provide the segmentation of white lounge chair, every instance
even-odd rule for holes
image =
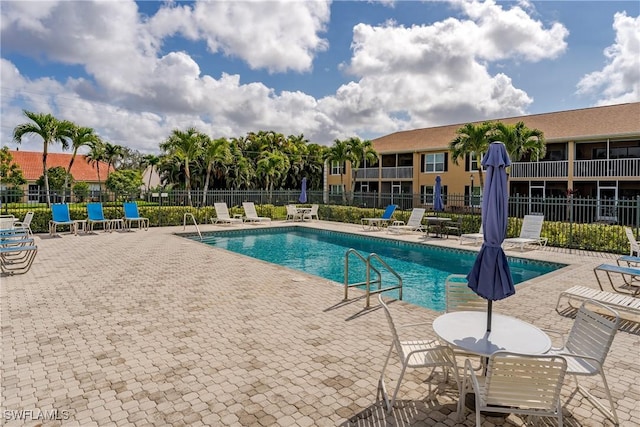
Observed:
[[[640,315],[640,298],[633,297],[628,295],[622,295],[618,293],[604,291],[577,285],[561,292],[559,296],[555,310],[559,313],[561,312],[560,308],[562,300],[566,298],[568,306],[575,308],[579,308],[572,304],[572,301],[583,302],[590,299],[595,300],[603,304],[611,307],[620,313],[631,315],[630,320],[637,320]]]
[[[410,216],[406,224],[402,221],[394,221],[393,224],[387,227],[387,231],[391,233],[400,233],[405,231],[410,232],[417,231],[424,232],[425,230],[423,227],[422,222],[426,209],[422,208],[413,208]]]
[[[215,213],[216,211],[216,217],[211,217],[210,220],[213,224],[218,224],[222,223],[225,224],[229,224],[242,223],[243,221],[241,217],[231,217],[226,203],[222,202],[217,202],[219,203],[214,203]]]
[[[504,244],[507,245],[519,246],[521,251],[523,251],[525,245],[529,245],[536,244],[540,246],[545,246],[547,242],[547,238],[541,237],[541,233],[544,220],[544,215],[525,215],[523,221],[519,237],[515,238],[508,238],[504,240]]]
[[[528,355],[499,351],[492,354],[489,359],[486,376],[479,376],[474,370],[469,359],[465,360],[465,367],[463,383],[458,404],[458,410],[459,420],[463,419],[465,408],[465,397],[468,392],[475,392],[475,409],[476,427],[482,427],[481,411],[504,413],[510,413],[533,416],[550,416],[556,418],[559,426],[563,425],[562,404],[560,398],[562,386],[567,369],[567,362],[563,357],[555,355]]]
[[[467,240],[470,241],[474,244],[480,243],[482,242],[484,237],[482,224],[481,223],[480,229],[478,233],[473,233],[461,234],[459,239],[459,243],[462,244],[464,243],[462,242]]]
[[[630,256],[635,256],[640,257],[640,245],[636,239],[631,228],[629,227],[625,227],[625,232],[629,242],[630,246]]]
[[[246,222],[254,223],[269,222],[272,220],[268,217],[261,217],[257,214],[255,206],[253,202],[243,202],[243,208],[245,213],[244,220]]]

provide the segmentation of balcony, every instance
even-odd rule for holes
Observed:
[[[627,158],[625,159],[603,160],[578,160],[574,161],[574,177],[635,177],[640,176],[640,158]]]
[[[380,178],[380,170],[382,171],[382,179],[413,179],[413,167],[382,167],[381,169],[376,168],[366,169],[359,169],[356,173],[356,180],[365,180],[376,179]]]
[[[549,178],[560,177],[564,178],[568,177],[568,161],[542,161],[538,162],[514,162],[511,166],[510,177],[515,178]]]

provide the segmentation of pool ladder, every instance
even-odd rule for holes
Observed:
[[[348,288],[365,285],[365,300],[366,298],[365,308],[370,307],[370,298],[371,294],[375,294],[387,291],[398,289],[399,293],[398,299],[402,301],[402,294],[403,284],[402,279],[399,274],[384,261],[381,257],[374,253],[369,254],[366,258],[352,247],[346,251],[345,258],[344,299],[348,300]],[[350,255],[353,255],[365,264],[366,272],[366,281],[357,283],[349,283],[349,261]],[[397,278],[398,282],[396,285],[382,288],[382,275],[379,269],[372,265],[372,260],[379,262],[387,271]],[[372,270],[375,274],[375,280],[372,280],[371,275]],[[371,290],[371,285],[377,285],[377,289]]]
[[[190,216],[192,220],[198,234],[200,238],[200,240],[203,240],[203,238],[196,220],[193,214],[189,212],[188,212],[184,214],[183,219],[183,230],[187,229],[186,228],[187,220],[188,219],[186,218]]]

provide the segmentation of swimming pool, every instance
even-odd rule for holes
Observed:
[[[462,249],[446,248],[363,235],[293,226],[220,231],[203,233],[203,243],[342,283],[344,282],[344,262],[346,250],[353,248],[366,257],[371,253],[376,253],[403,278],[403,301],[440,311],[445,310],[444,285],[446,277],[451,274],[468,274],[475,260],[476,252]],[[536,261],[512,257],[508,257],[514,283],[519,283],[564,267],[564,264]],[[365,281],[364,264],[350,257],[350,283],[356,283]],[[383,286],[390,286],[398,282],[390,274],[382,271]],[[390,291],[389,296],[397,295],[397,291]],[[194,240],[200,240],[198,236],[188,236]]]

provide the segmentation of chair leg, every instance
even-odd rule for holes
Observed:
[[[395,405],[396,398],[402,381],[404,375],[406,370],[407,364],[406,366],[407,361],[401,361],[403,362],[403,366],[395,388],[393,396],[391,401],[391,405],[388,411],[390,413]]]
[[[377,397],[380,395],[382,395],[386,409],[390,412],[392,408],[389,401],[384,382],[384,373],[389,360],[393,351],[394,345],[392,344],[390,348],[383,366],[381,374],[378,385]]]
[[[606,408],[604,404],[595,396],[592,394],[584,387],[579,384],[578,379],[576,375],[574,375],[574,379],[576,383],[577,390],[594,405],[594,407],[600,411],[603,415],[613,421],[615,425],[619,425],[619,422],[611,394],[605,375],[601,367],[600,373],[604,386],[605,392],[610,404],[610,409]]]

